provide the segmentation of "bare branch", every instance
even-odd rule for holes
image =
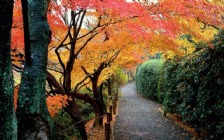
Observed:
[[[205,26],[204,26],[206,29],[206,26],[211,26],[212,27],[218,30],[220,30],[222,29],[212,24],[207,23],[204,21],[198,18],[197,17],[198,22],[200,22],[204,24]]]

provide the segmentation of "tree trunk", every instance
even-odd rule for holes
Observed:
[[[15,114],[13,104],[13,87],[14,89],[11,61],[10,48],[11,38],[11,34],[13,6],[14,0],[2,0],[0,3],[0,55],[0,139],[3,140],[13,140],[17,139],[17,130]]]
[[[84,122],[81,117],[79,110],[78,112],[78,107],[76,102],[74,98],[73,99],[72,101],[68,101],[68,104],[64,109],[71,117],[72,118],[74,123],[76,123],[76,127],[79,131],[82,138],[82,140],[87,140],[87,135],[85,126]]]
[[[18,99],[17,117],[18,119],[18,135],[19,139],[42,139],[46,140],[51,139],[57,139],[54,136],[54,127],[47,109],[45,92],[46,76],[47,58],[50,32],[49,26],[47,20],[46,14],[48,6],[48,2],[44,0],[40,0],[38,1],[28,1],[28,13],[29,21],[30,43],[30,47],[31,59],[29,65],[26,60],[24,70],[22,76]]]
[[[99,101],[98,105],[99,103],[98,107],[99,105],[100,117],[101,115],[99,122],[100,125],[103,125],[103,116],[105,113],[106,108],[103,98],[103,83],[102,83],[99,88],[100,89],[99,92]]]
[[[97,86],[98,80],[100,73],[99,74],[95,74],[93,78],[91,79],[93,92],[94,96],[95,99],[98,107],[96,107],[100,110],[99,111],[100,114],[98,114],[100,115],[96,114],[95,125],[103,125],[103,121],[104,109],[104,104],[103,100],[100,99],[104,98],[99,96],[101,96]]]

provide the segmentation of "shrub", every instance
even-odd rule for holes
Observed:
[[[80,139],[81,139],[81,137],[79,131],[75,126],[75,124],[73,120],[72,119],[69,114],[62,109],[53,117],[53,119],[57,132],[57,136],[59,140],[73,140],[75,136],[76,137]],[[78,103],[77,101],[80,111],[80,112],[82,115],[82,119],[83,119],[85,123],[94,117],[94,111],[91,105],[88,104],[83,102],[83,101],[78,100]]]
[[[176,81],[176,75],[177,71],[178,63],[172,60],[168,60],[170,61],[166,61],[161,69],[160,74],[158,81],[158,101],[163,104],[165,108],[164,108],[166,112],[172,112],[170,113],[177,112],[177,105],[180,104],[181,101],[180,94],[177,93],[176,86],[177,82]]]
[[[175,60],[166,62],[162,68],[158,86],[159,92],[158,96],[160,101],[162,101],[165,107],[166,111],[179,113],[182,117],[184,121],[189,123],[193,125],[198,129],[206,130],[210,139],[220,139],[224,137],[224,44],[223,31],[211,42],[210,46],[203,46],[205,49],[202,50],[182,59],[181,61]]]
[[[74,137],[75,136],[79,138],[81,138],[79,132],[75,127],[73,121],[70,117],[65,111],[61,110],[52,118],[56,128],[57,134],[57,136],[58,140],[72,140]]]
[[[163,60],[159,59],[153,59],[155,60],[150,60],[144,63],[140,66],[138,68],[136,72],[136,81],[137,91],[141,94],[145,95],[151,98],[152,99],[156,100],[157,98],[157,87],[159,75],[159,72],[163,63]]]

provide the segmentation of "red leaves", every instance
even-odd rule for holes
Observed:
[[[163,0],[165,1],[160,1],[160,5],[158,10],[162,12],[164,16],[171,18],[173,15],[177,15],[186,18],[198,18],[204,21],[206,21],[206,23],[220,26],[223,25],[222,13],[224,13],[224,11],[223,6],[220,6],[214,3],[205,1],[203,0],[180,0],[173,2],[173,0]]]
[[[202,21],[212,25],[223,26],[222,13],[224,12],[223,7],[215,5],[214,3],[205,2],[204,0],[181,0],[177,1],[171,0],[161,0],[157,3],[152,4],[148,3],[131,2],[127,2],[123,0],[63,0],[60,2],[51,2],[48,14],[48,19],[52,29],[52,34],[55,38],[63,32],[64,33],[67,29],[64,19],[67,12],[69,18],[68,11],[82,8],[96,11],[102,16],[104,16],[118,20],[126,20],[127,24],[126,29],[130,30],[130,34],[132,34],[135,39],[142,37],[146,39],[151,35],[148,34],[152,33],[157,32],[165,34],[168,36],[173,37],[180,34],[180,30],[179,26],[178,21],[175,17],[180,16],[184,18],[197,18]],[[15,3],[14,14],[14,18],[12,34],[12,48],[23,48],[24,44],[23,45],[22,18],[20,1],[16,0]]]

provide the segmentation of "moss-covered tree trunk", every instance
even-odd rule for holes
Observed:
[[[56,139],[53,135],[53,126],[47,109],[45,91],[46,77],[47,57],[50,32],[49,26],[47,20],[46,14],[48,6],[48,0],[29,0],[28,3],[29,30],[30,34],[30,39],[29,37],[30,45],[30,49],[31,57],[29,62],[26,60],[20,86],[18,100],[17,116],[18,120],[18,135],[19,139],[45,139],[43,140],[52,139]]]
[[[10,52],[11,32],[12,20],[13,6],[14,0],[2,0],[0,3],[0,139],[3,140],[13,140],[17,139],[17,133],[16,120],[13,105],[13,78],[12,74],[11,57]]]

